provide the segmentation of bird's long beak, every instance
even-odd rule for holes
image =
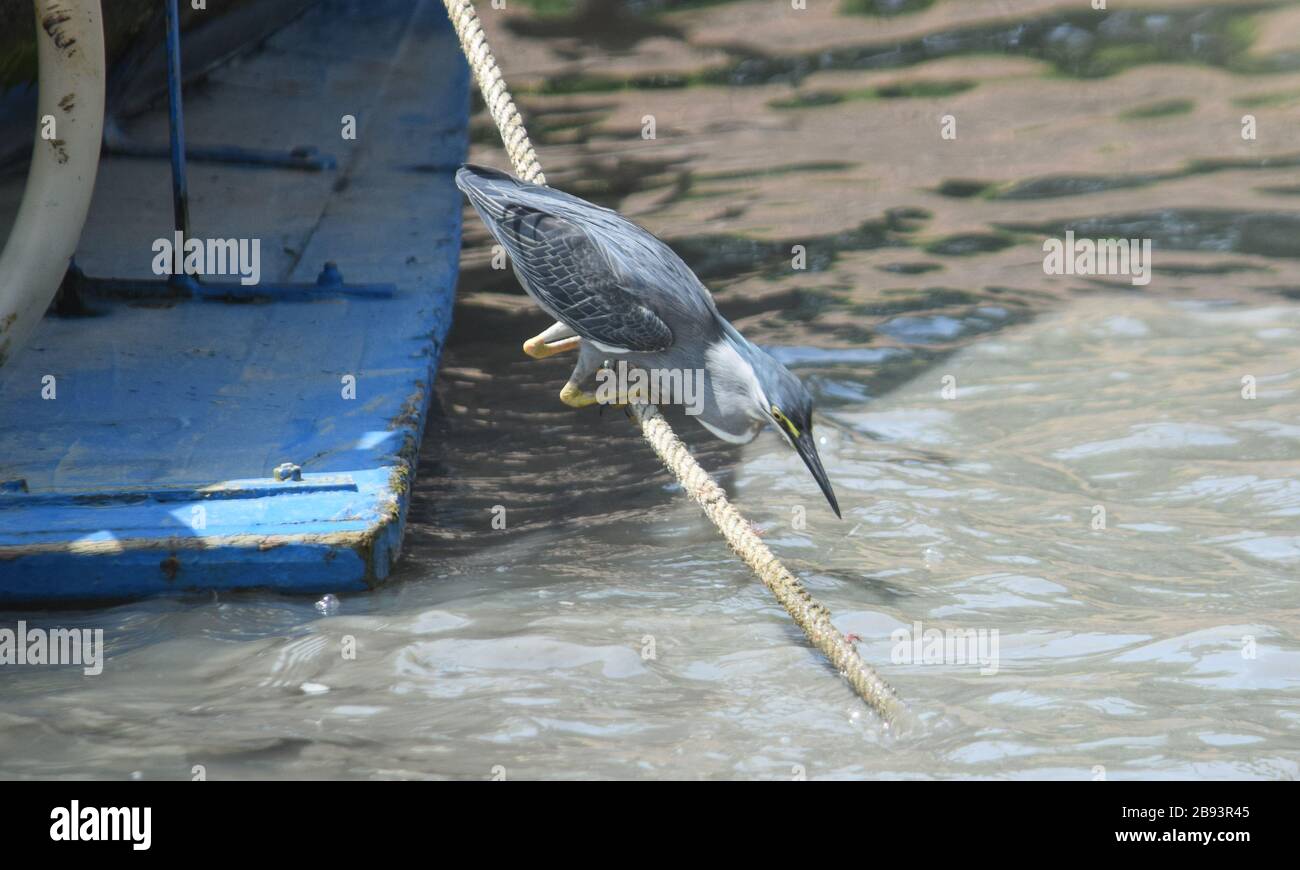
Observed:
[[[828,477],[824,469],[814,442],[810,432],[804,431],[799,438],[793,440],[795,448],[818,484],[833,510],[838,518],[842,518],[838,503]]]

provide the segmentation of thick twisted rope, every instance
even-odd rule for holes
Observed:
[[[893,689],[861,658],[853,644],[832,624],[831,614],[776,557],[727,498],[725,492],[698,463],[654,405],[634,402],[629,407],[648,443],[719,530],[733,550],[763,582],[817,649],[829,659],[866,703],[879,715],[887,727],[900,721],[907,710]],[[443,0],[488,108],[498,128],[517,176],[527,181],[545,185],[545,179],[519,113],[507,89],[470,0]]]
[[[530,183],[545,185],[546,181],[521,117],[510,95],[495,59],[491,52],[471,0],[443,0],[455,29],[464,53],[479,86],[486,105],[499,131],[505,148],[518,177]]]

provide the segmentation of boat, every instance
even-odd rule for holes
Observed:
[[[114,0],[102,4],[106,65],[109,76],[106,111],[111,119],[127,119],[149,109],[165,91],[165,53],[163,37],[163,3],[158,0]],[[194,81],[270,36],[309,9],[319,0],[206,0],[203,10],[195,10],[190,3],[182,3],[178,9],[185,43],[183,74],[186,81]],[[37,32],[32,0],[0,0],[0,167],[12,164],[30,153],[38,87]]]
[[[203,99],[185,102],[181,143],[172,142],[172,165],[135,154],[103,155],[75,257],[54,304],[0,366],[0,604],[78,605],[164,594],[253,589],[312,594],[364,590],[387,579],[399,555],[416,460],[452,307],[459,260],[461,200],[452,177],[466,155],[469,73],[441,3],[377,0],[364,4],[268,4],[289,20],[239,63],[204,69]],[[182,241],[241,241],[260,250],[261,281],[188,275],[184,268],[158,277],[159,249],[184,230]],[[202,174],[175,176],[177,157],[200,142],[233,140],[233,148],[298,153],[304,140],[331,157],[301,169],[240,160],[203,164]],[[114,81],[115,71],[155,51],[126,41],[116,46],[105,18],[106,94],[148,91]],[[167,142],[169,112],[180,121],[180,100],[167,101],[128,124],[133,140]],[[230,3],[225,15],[247,15],[250,4]],[[156,91],[169,92],[165,62]],[[0,22],[12,6],[33,7],[0,0]],[[186,54],[194,25],[179,38]],[[142,24],[136,40],[158,31]]]

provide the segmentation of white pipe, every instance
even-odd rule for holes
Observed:
[[[0,367],[13,355],[42,318],[59,286],[77,246],[92,198],[100,152],[105,100],[105,55],[100,0],[34,0],[39,67],[39,91],[35,143],[25,191],[13,228],[0,257]]]

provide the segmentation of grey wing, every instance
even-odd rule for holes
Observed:
[[[673,333],[666,323],[627,286],[628,280],[615,271],[595,240],[573,222],[533,208],[512,203],[505,205],[496,223],[497,237],[509,251],[522,278],[546,309],[582,337],[610,349],[644,352],[664,351],[673,344]]]

